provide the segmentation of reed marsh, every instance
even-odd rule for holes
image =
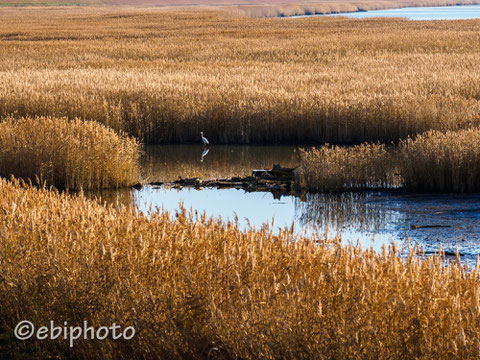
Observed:
[[[0,12],[0,176],[39,179],[40,183],[71,189],[117,187],[138,182],[139,142],[152,143],[200,142],[199,134],[202,130],[212,143],[346,143],[373,142],[348,148],[333,146],[303,152],[304,187],[316,190],[389,186],[392,169],[401,173],[403,183],[412,189],[465,191],[476,190],[478,130],[471,129],[480,125],[479,21],[415,23],[399,19],[253,19],[225,9],[51,8],[2,8]],[[480,355],[480,265],[470,269],[457,258],[447,265],[443,254],[423,258],[417,248],[401,253],[394,245],[379,252],[341,243],[341,239],[317,233],[306,239],[287,228],[275,233],[268,225],[241,231],[237,221],[227,222],[200,214],[153,212],[144,214],[131,207],[102,205],[81,195],[73,196],[0,178],[0,331],[10,338],[17,322],[27,319],[39,327],[52,321],[77,325],[85,321],[97,328],[115,323],[136,328],[136,335],[131,341],[77,341],[71,349],[66,341],[11,342],[2,352],[29,346],[59,358],[94,359],[315,359],[477,359]],[[394,155],[381,142],[399,141]],[[356,212],[372,216],[367,207],[359,205]],[[429,189],[424,183],[431,177],[435,179]],[[331,210],[326,216],[340,223]],[[382,220],[381,211],[372,223]]]
[[[410,190],[421,191],[454,192],[480,192],[480,129],[469,129],[461,131],[443,133],[435,131],[431,131],[402,141],[400,146],[402,174],[406,188]]]
[[[437,131],[430,131],[400,141],[398,146],[394,145],[388,148],[381,144],[370,144],[366,143],[352,147],[326,146],[300,151],[301,165],[296,184],[301,188],[313,191],[329,191],[337,192],[346,190],[403,187],[407,190],[417,192],[440,192],[469,193],[478,192],[480,188],[479,182],[480,174],[480,131],[477,127],[465,130],[441,132]]]
[[[28,319],[35,324],[46,324],[52,319],[73,324],[86,320],[94,326],[115,322],[136,327],[137,335],[130,341],[77,341],[72,349],[63,341],[41,341],[26,343],[45,352],[83,359],[205,358],[209,355],[230,359],[284,358],[309,359],[322,355],[330,359],[367,359],[416,358],[420,359],[477,358],[480,351],[479,306],[480,288],[478,267],[467,269],[459,263],[445,266],[442,255],[421,259],[412,251],[403,257],[393,247],[380,253],[341,244],[340,239],[329,239],[319,236],[293,239],[288,229],[275,234],[266,226],[258,230],[240,231],[237,225],[181,212],[173,219],[166,213],[152,213],[150,217],[128,208],[104,207],[81,196],[71,197],[43,189],[28,188],[0,179],[0,302],[0,325],[11,332],[18,321]]]
[[[316,143],[388,142],[429,130],[457,130],[480,124],[479,41],[480,21],[455,21],[413,22],[400,19],[379,19],[359,20],[340,18],[277,19],[253,19],[224,11],[199,8],[195,10],[111,8],[96,7],[64,9],[5,9],[0,15],[0,116],[44,116],[77,118],[97,121],[117,131],[123,131],[147,143],[175,143],[198,142],[201,130],[212,143]]]
[[[0,121],[0,176],[7,178],[12,176],[36,183],[67,190],[116,188],[133,185],[139,182],[139,167],[140,145],[136,140],[124,135],[120,135],[100,124],[92,121],[70,120],[63,118],[39,117],[29,118],[11,118]]]
[[[348,190],[375,189],[387,187],[392,184],[393,180],[392,174],[393,170],[393,165],[390,160],[390,156],[384,144],[368,144],[366,143],[351,147],[331,146],[327,144],[321,147],[304,150],[300,150],[301,164],[300,170],[297,176],[297,185],[301,188],[317,191],[327,191],[338,192]]]

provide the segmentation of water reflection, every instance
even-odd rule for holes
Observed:
[[[393,241],[404,244],[408,241],[423,247],[428,251],[437,251],[440,244],[447,251],[454,252],[457,245],[463,254],[473,260],[480,249],[480,196],[408,195],[389,192],[372,192],[337,194],[309,194],[302,198],[291,196],[274,196],[274,194],[261,192],[250,193],[234,189],[174,189],[146,187],[135,194],[135,201],[142,211],[148,211],[151,207],[176,212],[181,201],[186,208],[213,216],[231,220],[238,216],[240,227],[246,227],[250,224],[259,227],[275,218],[275,228],[290,227],[294,220],[297,233],[310,233],[316,229],[321,235],[328,230],[331,235],[340,234],[346,242],[359,242],[365,247],[373,247],[378,250],[385,244],[389,244]]]
[[[201,160],[199,161],[203,162],[204,161],[204,157],[209,153],[209,149],[205,149],[205,151],[204,149],[201,156]]]
[[[462,5],[460,6],[449,6],[427,7],[411,7],[392,9],[363,11],[344,13],[337,13],[322,15],[307,15],[295,16],[293,17],[329,16],[344,16],[354,18],[389,17],[395,17],[406,18],[410,20],[422,21],[423,20],[449,20],[472,19],[476,19],[480,18],[480,5]]]
[[[84,194],[87,198],[98,201],[100,203],[106,206],[113,206],[114,208],[118,208],[122,206],[129,207],[136,207],[135,194],[136,190],[132,189],[121,189],[115,190],[111,190],[104,190],[88,191],[84,191]]]
[[[321,228],[330,228],[334,229],[351,228],[358,230],[376,230],[384,228],[386,223],[391,220],[394,215],[385,205],[385,203],[380,201],[373,201],[381,194],[364,192],[360,193],[351,193],[331,194],[306,194],[302,199],[298,198],[295,199],[295,216],[298,222],[303,225],[310,224],[314,224]]]
[[[290,227],[295,220],[295,232],[309,234],[316,230],[321,234],[328,232],[332,236],[339,234],[347,242],[360,242],[364,248],[369,247],[379,250],[385,245],[395,242],[400,245],[410,243],[424,248],[429,254],[437,251],[440,245],[448,252],[455,252],[457,247],[464,258],[471,263],[475,262],[476,255],[480,253],[480,195],[444,195],[398,194],[390,192],[373,192],[334,194],[308,194],[303,197],[285,196],[264,192],[247,192],[235,189],[207,189],[197,190],[189,188],[180,189],[146,186],[140,190],[110,191],[86,195],[101,197],[101,202],[115,205],[136,206],[146,213],[151,209],[167,210],[173,213],[179,210],[180,202],[188,209],[226,220],[232,220],[238,216],[240,226],[244,228],[251,225],[258,227],[275,219],[275,229]]]
[[[299,156],[294,146],[212,146],[205,148],[200,145],[159,145],[146,147],[145,154],[141,160],[142,176],[148,181],[170,181],[177,180],[179,176],[183,178],[199,177],[206,179],[250,175],[253,169],[270,169],[274,163],[280,163],[284,166],[290,167],[299,166]]]

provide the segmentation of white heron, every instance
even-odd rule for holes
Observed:
[[[203,142],[204,146],[205,146],[210,143],[209,142],[203,135],[203,132],[200,132],[201,138]]]

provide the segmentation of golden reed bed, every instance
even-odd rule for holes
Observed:
[[[480,129],[470,129],[461,131],[450,131],[443,133],[431,131],[418,136],[414,139],[410,138],[400,143],[400,165],[407,189],[415,191],[465,192],[480,192]]]
[[[300,151],[301,159],[301,166],[297,178],[297,186],[313,191],[339,192],[347,190],[372,189],[382,189],[401,186],[410,191],[423,192],[443,192],[472,193],[480,191],[480,129],[473,128],[465,130],[441,132],[437,131],[429,131],[420,135],[400,141],[399,146],[392,146],[387,148],[382,144],[362,144],[351,147],[331,146],[327,145]]]
[[[63,118],[53,118],[35,117],[37,118],[6,119],[0,122],[0,176],[7,178],[11,176],[32,182],[69,190],[115,188],[131,186],[140,181],[139,159],[141,150],[138,142],[122,134],[118,134],[102,125],[92,121],[70,120]]]
[[[130,209],[106,208],[81,196],[70,198],[47,190],[27,188],[0,179],[0,329],[10,335],[18,321],[27,319],[38,326],[52,321],[76,326],[86,320],[92,326],[110,325],[113,321],[123,327],[134,326],[138,332],[130,341],[111,341],[77,340],[71,349],[67,340],[27,342],[27,349],[36,349],[37,354],[60,354],[60,358],[97,359],[301,359],[474,359],[480,357],[480,285],[478,268],[466,270],[459,265],[444,266],[443,257],[431,257],[421,260],[412,252],[404,258],[392,248],[379,253],[341,245],[339,239],[329,240],[319,237],[293,240],[293,234],[287,230],[275,235],[267,228],[242,232],[235,223],[225,224],[211,219],[180,214],[172,221],[168,213],[155,213],[149,218]],[[13,341],[1,350],[20,355],[24,344]]]
[[[44,115],[94,120],[152,143],[181,142],[198,142],[202,130],[212,143],[279,143],[385,141],[395,140],[430,129],[444,130],[466,128],[480,123],[480,78],[479,73],[480,21],[454,21],[414,22],[398,19],[377,19],[359,20],[335,18],[281,19],[251,19],[222,10],[194,9],[147,9],[93,7],[89,8],[1,8],[0,17],[0,119],[12,114],[19,116]]]

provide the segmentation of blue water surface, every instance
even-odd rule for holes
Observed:
[[[420,21],[421,20],[451,20],[472,19],[476,19],[480,18],[480,5],[466,5],[464,6],[453,6],[431,7],[411,7],[395,9],[377,10],[355,12],[320,15],[309,15],[295,16],[296,18],[300,17],[323,16],[343,16],[362,19],[362,18],[381,17],[397,17]]]

